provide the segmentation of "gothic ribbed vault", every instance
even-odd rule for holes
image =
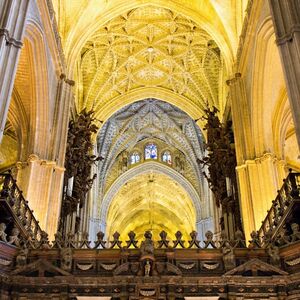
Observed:
[[[211,199],[206,180],[204,178],[198,160],[203,158],[204,152],[203,137],[199,128],[191,118],[185,113],[171,104],[154,99],[147,99],[133,103],[125,107],[115,114],[102,126],[97,141],[97,153],[104,158],[95,170],[98,174],[97,183],[94,188],[93,197],[93,218],[98,218],[109,237],[118,230],[125,239],[129,230],[135,230],[140,237],[149,226],[155,231],[155,239],[159,238],[159,232],[164,229],[169,235],[173,235],[179,229],[183,232],[186,239],[191,231],[196,229],[201,220],[210,220],[213,214],[211,207]],[[150,142],[157,146],[157,158],[148,160],[145,157],[145,148]],[[162,160],[162,155],[167,150],[171,156],[171,162],[167,163]],[[131,159],[132,153],[137,153],[140,160],[136,163],[132,163]],[[184,220],[180,221],[180,215],[185,215]],[[149,203],[155,205],[150,209]]]

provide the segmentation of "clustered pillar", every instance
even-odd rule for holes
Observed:
[[[276,35],[276,41],[281,56],[282,64],[286,81],[286,85],[292,113],[293,115],[298,144],[300,147],[300,2],[297,0],[269,0],[274,27]]]
[[[57,228],[61,205],[62,189],[64,174],[64,163],[66,147],[68,124],[69,118],[70,106],[73,101],[73,94],[70,88],[74,85],[73,81],[66,79],[66,75],[61,75],[58,83],[56,105],[56,110],[52,135],[52,145],[51,152],[47,158],[40,157],[32,153],[26,161],[17,163],[17,182],[23,191],[25,196],[29,201],[30,208],[34,210],[34,214],[39,221],[41,228],[49,234],[50,239],[53,238]]]
[[[0,79],[0,143],[2,140],[5,126],[13,88],[20,52],[22,45],[22,40],[24,35],[26,18],[30,0],[5,0],[0,2]]]
[[[246,240],[250,240],[250,233],[259,229],[263,220],[271,206],[277,191],[283,183],[283,179],[286,177],[285,162],[279,159],[272,153],[265,152],[262,156],[258,156],[255,152],[251,128],[250,110],[249,106],[243,78],[241,74],[237,72],[233,79],[226,81],[230,88],[231,106],[235,139],[237,162],[237,174],[240,197],[240,204],[242,217]]]

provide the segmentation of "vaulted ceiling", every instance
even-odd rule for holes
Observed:
[[[154,99],[146,99],[135,103],[125,107],[112,116],[104,125],[100,131],[98,139],[98,148],[99,154],[105,159],[99,163],[98,179],[100,182],[100,188],[104,194],[110,185],[119,175],[118,159],[121,153],[126,150],[128,154],[136,147],[138,143],[148,138],[160,140],[173,149],[177,149],[184,154],[187,162],[185,170],[185,175],[200,195],[203,182],[202,172],[196,160],[203,158],[204,149],[202,137],[200,130],[192,119],[187,114],[170,104],[165,102]]]
[[[69,76],[75,80],[76,107],[78,111],[86,107],[95,109],[98,118],[105,120],[124,105],[148,97],[154,97],[171,102],[186,110],[194,118],[200,117],[206,104],[217,106],[221,112],[224,110],[227,96],[224,77],[232,71],[247,0],[195,0],[183,1],[151,0],[147,1],[141,0],[126,1],[120,0],[53,0],[67,63]]]
[[[113,99],[132,90],[147,87],[156,87],[169,90],[176,94],[182,95],[202,108],[207,101],[212,105],[219,106],[219,88],[220,74],[222,70],[222,60],[219,49],[209,34],[202,29],[194,22],[189,19],[170,10],[153,6],[147,6],[128,11],[124,14],[113,19],[108,22],[91,36],[82,49],[79,64],[79,77],[77,81],[80,86],[78,90],[77,101],[79,111],[85,107],[96,109],[106,104]]]

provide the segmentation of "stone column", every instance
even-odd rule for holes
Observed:
[[[8,110],[10,102],[19,56],[22,45],[22,41],[25,29],[25,25],[26,17],[30,0],[1,0],[0,3],[0,76],[0,143],[2,140],[3,134],[6,122]]]
[[[269,0],[270,8],[276,35],[276,42],[278,46],[286,81],[286,86],[294,120],[295,127],[299,148],[300,146],[300,4],[299,0]]]
[[[272,204],[272,200],[276,198],[277,191],[283,183],[283,179],[286,177],[285,162],[276,158],[273,154],[267,153],[260,157],[250,160],[245,160],[245,163],[241,164],[236,168],[239,186],[242,217],[247,241],[249,240],[251,231],[259,229],[262,221],[263,221],[267,214],[267,210],[269,210]]]
[[[254,146],[252,142],[250,116],[244,82],[240,73],[236,73],[233,79],[227,80],[227,83],[230,88],[230,93],[231,107],[235,145],[237,164],[238,166],[243,165],[244,161],[254,156]],[[251,191],[248,184],[249,178],[249,174],[239,172],[239,167],[237,167],[237,178],[239,190],[240,206],[241,213],[246,239],[250,238],[250,232],[255,229],[254,222],[253,205],[251,195]]]
[[[250,139],[252,139],[251,132],[250,114],[244,83],[240,73],[236,73],[234,78],[226,81],[230,89],[231,110],[232,114],[233,126],[235,142],[237,162],[238,165],[242,163],[245,158],[253,157],[254,153],[254,146]]]
[[[51,142],[52,148],[48,158],[41,158],[34,154],[30,155],[26,162],[19,162],[18,165],[17,183],[24,192],[24,194],[29,203],[30,208],[34,210],[35,217],[39,220],[41,228],[49,234],[49,239],[52,240],[56,231],[60,214],[64,173],[64,163],[66,146],[70,107],[73,100],[73,95],[71,89],[74,82],[66,79],[64,74],[62,75],[58,84],[57,95]],[[38,141],[42,143],[45,141]]]
[[[244,83],[241,74],[237,73],[233,79],[226,81],[230,87],[231,109],[232,113],[237,161],[237,177],[239,192],[241,214],[246,240],[250,240],[250,233],[254,230],[259,230],[262,220],[266,217],[267,211],[271,206],[277,191],[281,186],[286,175],[285,166],[285,162],[276,158],[274,154],[270,153],[266,153],[260,157],[256,157],[252,140],[250,116]]]
[[[74,99],[72,89],[75,83],[74,81],[67,79],[65,74],[61,74],[60,79],[58,84],[58,88],[56,102],[56,108],[55,119],[52,137],[53,144],[52,155],[52,160],[57,161],[57,165],[64,166],[67,141],[68,130],[70,111],[72,104],[73,106]]]
[[[28,202],[30,208],[34,210],[34,214],[36,218],[39,222],[42,229],[52,234],[51,224],[48,223],[49,213],[51,218],[57,218],[56,212],[49,209],[49,204],[50,196],[53,192],[52,185],[53,171],[57,164],[53,161],[49,161],[41,158],[34,154],[31,154],[28,158],[26,162],[21,162],[17,163],[18,170],[17,179],[17,183],[23,191],[25,197]]]

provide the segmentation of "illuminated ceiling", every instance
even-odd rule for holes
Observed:
[[[127,235],[132,229],[137,235],[137,239],[141,241],[146,230],[152,230],[154,240],[159,240],[159,233],[163,230],[167,232],[170,239],[174,239],[174,234],[179,230],[184,234],[184,238],[188,239],[190,231],[195,230],[196,216],[195,209],[192,202],[187,193],[179,184],[167,176],[162,174],[154,173],[140,175],[133,178],[124,185],[119,191],[112,202],[108,212],[107,223],[108,224],[107,231],[108,236],[112,237],[113,232],[118,231],[121,235],[120,239],[123,241],[129,240]]]
[[[125,104],[148,97],[156,97],[170,102],[186,110],[192,117],[199,118],[206,102],[219,107],[222,113],[225,106],[226,96],[223,77],[231,72],[247,0],[197,0],[181,1],[154,0],[150,1],[138,0],[127,1],[119,0],[53,0],[56,13],[70,77],[76,80],[75,92],[77,109],[95,107],[98,118],[105,120]]]
[[[218,92],[222,62],[219,49],[209,35],[192,21],[167,9],[149,6],[132,10],[121,16],[114,18],[93,34],[83,47],[79,64],[80,76],[77,80],[79,86],[77,98],[77,103],[79,111],[85,107],[98,109],[120,95],[126,94],[132,90],[150,87],[156,87],[169,90],[176,94],[182,95],[192,101],[198,106],[203,108],[206,100],[212,105],[219,106]]]
[[[99,163],[98,178],[100,182],[100,188],[104,193],[111,183],[119,176],[118,169],[118,158],[122,152],[126,150],[129,153],[139,142],[149,138],[160,140],[170,147],[177,149],[184,154],[187,161],[185,176],[192,183],[196,190],[200,193],[200,187],[203,183],[203,177],[196,159],[202,159],[203,155],[204,147],[202,143],[202,136],[198,127],[192,119],[185,113],[171,104],[153,99],[147,99],[145,100],[136,102],[123,108],[111,117],[103,126],[100,131],[98,139],[98,148],[99,154],[105,159]]]

